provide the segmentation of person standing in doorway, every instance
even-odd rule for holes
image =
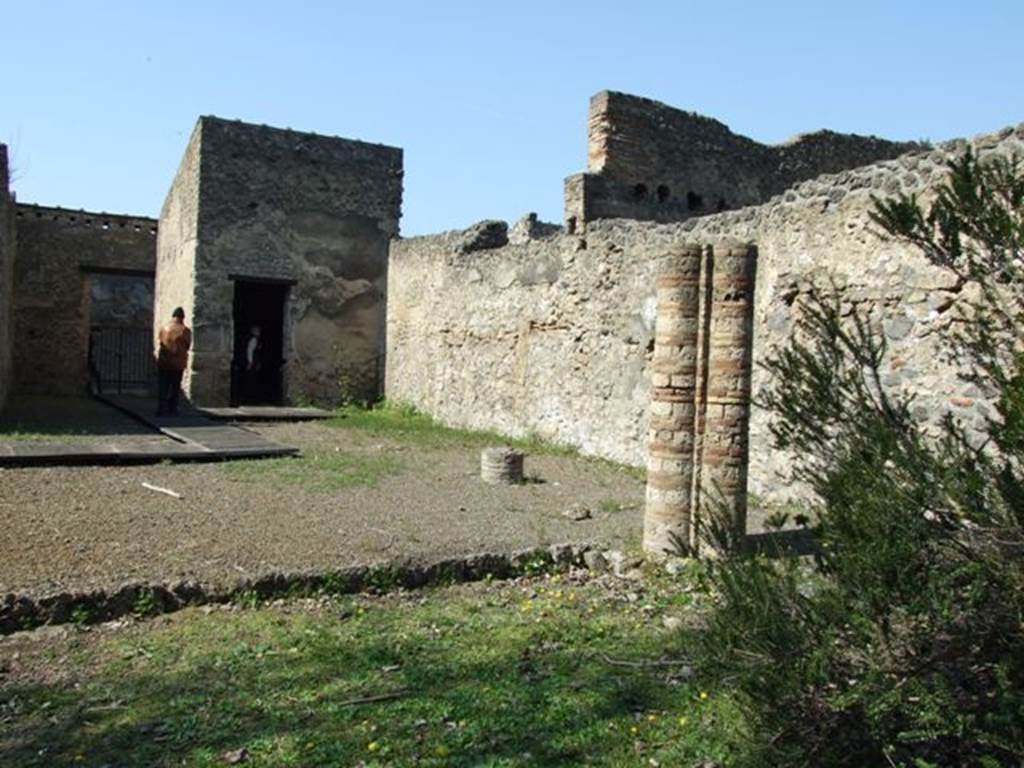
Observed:
[[[158,375],[158,402],[157,415],[177,415],[182,376],[187,365],[189,351],[192,339],[191,331],[184,322],[185,313],[182,307],[176,307],[173,312],[171,321],[160,329],[158,337],[159,346],[157,359]]]
[[[261,388],[260,383],[262,378],[263,360],[263,344],[261,326],[253,325],[246,340],[245,351],[245,366],[243,396],[248,402],[258,402]]]

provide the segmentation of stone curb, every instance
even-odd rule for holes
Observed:
[[[585,556],[594,548],[588,544],[562,545],[537,548],[528,548],[505,553],[479,553],[421,564],[406,562],[382,562],[345,568],[333,571],[274,573],[237,582],[233,585],[206,585],[191,580],[169,583],[128,582],[113,590],[100,589],[86,592],[64,592],[41,596],[9,593],[0,600],[0,635],[43,626],[69,623],[84,615],[87,624],[101,623],[137,613],[140,606],[144,606],[146,615],[172,612],[185,607],[230,602],[253,596],[260,600],[294,594],[352,594],[369,590],[386,591],[397,588],[415,588],[438,584],[479,581],[489,577],[503,579],[529,573],[536,569],[551,571],[567,570],[571,566],[586,567]]]

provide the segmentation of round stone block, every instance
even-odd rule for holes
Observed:
[[[524,452],[508,447],[491,447],[483,450],[481,454],[481,479],[486,482],[494,484],[510,484],[523,482]]]

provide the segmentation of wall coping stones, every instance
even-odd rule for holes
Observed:
[[[60,224],[90,228],[111,229],[115,226],[122,228],[131,228],[136,231],[147,231],[155,237],[158,225],[158,219],[128,214],[114,214],[105,212],[87,211],[83,209],[76,210],[57,206],[47,206],[39,204],[17,202],[15,216],[20,219],[49,219]]]

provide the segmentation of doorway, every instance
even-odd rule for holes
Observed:
[[[86,272],[89,314],[87,361],[89,380],[89,391],[95,393],[117,393],[148,394],[153,391],[156,375],[153,353],[153,317],[154,277],[151,273],[90,270]]]
[[[235,279],[233,307],[234,345],[232,365],[231,398],[232,405],[280,405],[283,397],[284,337],[284,320],[290,283]]]

